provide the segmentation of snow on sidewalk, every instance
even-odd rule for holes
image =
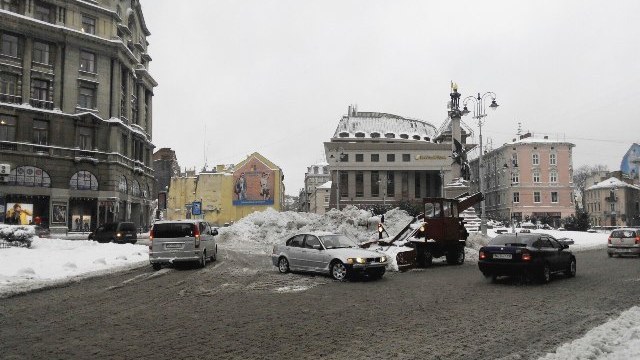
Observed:
[[[584,359],[595,360],[617,360],[640,359],[640,307],[636,306],[624,312],[618,317],[597,327],[592,329],[581,338],[562,345],[556,349],[555,353],[549,353],[538,360],[580,360]]]
[[[0,297],[36,289],[87,277],[115,272],[148,264],[148,247],[143,245],[120,244],[110,243],[103,244],[86,240],[65,240],[50,238],[35,238],[30,248],[23,248],[13,247],[0,250]]]

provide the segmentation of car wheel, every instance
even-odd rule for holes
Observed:
[[[336,280],[340,281],[344,281],[347,279],[348,275],[348,271],[345,265],[340,261],[336,261],[331,264],[330,271],[332,277]]]
[[[287,273],[290,271],[289,264],[288,260],[284,257],[280,257],[279,261],[278,262],[278,269],[280,273]]]
[[[542,283],[546,283],[550,282],[551,278],[551,271],[549,265],[546,263],[545,263],[541,271],[540,276],[540,280]]]
[[[109,242],[114,243],[116,243],[116,239],[115,238],[111,238],[109,241]]]
[[[162,267],[163,266],[159,263],[152,263],[152,266],[153,270],[157,271],[161,269]]]
[[[613,257],[613,254],[612,253],[608,253],[608,257],[611,258]]]
[[[465,258],[465,254],[464,249],[460,250],[459,248],[455,253],[447,253],[447,257],[446,258],[448,264],[451,265],[462,265],[464,262]]]
[[[206,265],[206,251],[204,251],[201,256],[200,260],[199,261],[199,266],[200,268],[204,268]]]
[[[431,266],[433,262],[433,256],[431,252],[429,250],[425,249],[422,256],[422,263],[423,267],[427,268]]]
[[[573,258],[572,258],[568,267],[565,273],[568,277],[575,277],[576,273],[576,260]]]
[[[211,262],[213,262],[217,260],[217,244],[214,250],[213,254],[210,258]]]

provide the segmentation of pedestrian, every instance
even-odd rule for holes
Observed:
[[[384,214],[383,215],[382,213],[381,218],[380,220],[383,225],[384,223],[384,217],[385,219]]]

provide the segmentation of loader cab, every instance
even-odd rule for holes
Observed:
[[[460,228],[461,224],[458,212],[458,203],[456,199],[434,198],[426,198],[423,200],[424,206],[424,232],[427,239],[439,239],[447,241],[456,241],[460,239]]]

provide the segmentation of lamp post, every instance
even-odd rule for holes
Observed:
[[[482,96],[478,93],[477,97],[471,96],[464,98],[462,114],[466,115],[470,113],[466,104],[470,101],[474,103],[473,118],[478,121],[479,131],[479,149],[480,153],[479,158],[479,180],[480,192],[484,192],[483,183],[483,150],[482,127],[484,119],[487,116],[486,111],[485,99],[491,98],[491,103],[488,107],[494,110],[499,106],[496,102],[496,95],[492,92],[485,92]],[[487,235],[485,208],[485,200],[481,200],[481,230],[483,235]]]
[[[339,147],[337,150],[337,158],[334,154],[330,155],[330,159],[332,159],[335,161],[336,165],[336,206],[337,210],[340,210],[340,195],[341,197],[340,190],[340,179],[339,164],[345,156],[343,147]]]

